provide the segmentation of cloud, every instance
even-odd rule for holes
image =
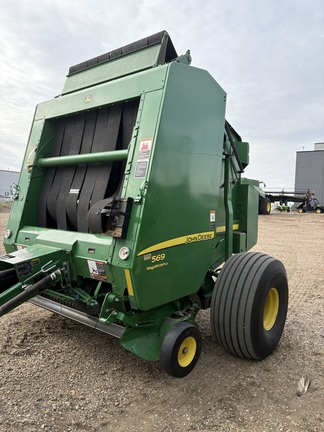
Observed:
[[[191,49],[194,66],[207,69],[228,94],[227,118],[240,135],[251,144],[251,162],[247,172],[271,185],[276,184],[293,188],[296,150],[312,149],[314,142],[324,141],[324,78],[324,8],[322,0],[284,0],[279,3],[270,2],[229,0],[207,0],[203,2],[192,0],[145,0],[116,2],[111,0],[44,0],[41,5],[35,0],[17,0],[13,2],[2,0],[4,5],[0,19],[1,52],[0,116],[0,169],[20,169],[36,104],[61,93],[68,67],[164,29],[168,30],[179,54]]]

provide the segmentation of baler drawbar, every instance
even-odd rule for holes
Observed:
[[[160,362],[162,370],[175,377],[185,377],[195,367],[201,351],[202,337],[195,320],[200,310],[210,308],[211,326],[214,339],[232,354],[243,358],[262,359],[272,352],[280,340],[285,323],[288,301],[288,287],[285,269],[280,261],[262,253],[248,252],[257,242],[258,216],[258,181],[244,178],[242,174],[249,163],[249,146],[225,119],[226,93],[207,71],[191,66],[191,52],[178,56],[167,32],[163,31],[156,34],[71,67],[61,95],[37,106],[4,240],[6,255],[0,257],[0,316],[27,301],[119,338],[122,346],[146,360]]]

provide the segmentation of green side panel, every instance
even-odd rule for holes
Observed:
[[[101,83],[105,81],[110,81],[116,78],[131,74],[137,71],[143,70],[153,66],[157,61],[160,50],[160,44],[148,47],[143,50],[135,52],[99,65],[93,67],[87,70],[76,73],[67,77],[62,93],[64,94]]]
[[[39,104],[36,111],[35,119],[47,119],[92,109],[118,102],[136,98],[145,93],[163,88],[165,79],[166,70],[165,66],[155,68],[140,72],[135,75],[126,76],[113,81],[106,82],[77,92],[63,95],[49,101]]]
[[[225,93],[206,71],[175,63],[171,63],[169,68],[158,127],[153,140],[149,171],[146,176],[148,182],[142,207],[141,223],[139,227],[137,238],[136,256],[132,270],[132,277],[136,301],[139,308],[146,310],[196,292],[204,278],[210,264],[215,258],[215,245],[213,215],[217,214],[218,194],[221,184],[221,174],[224,128],[225,101],[226,97]]]
[[[259,195],[253,185],[248,184],[248,180],[244,179],[244,184],[238,182],[233,191],[234,217],[239,220],[239,231],[246,233],[246,250],[250,249],[257,243],[258,229],[258,217]]]
[[[37,225],[37,213],[39,196],[42,188],[45,175],[45,171],[37,169],[37,167],[32,167],[35,155],[41,142],[50,144],[54,134],[52,124],[43,120],[39,120],[33,122],[24,159],[21,170],[18,185],[17,198],[12,202],[12,207],[7,227],[12,233],[9,239],[4,239],[5,248],[7,252],[15,251],[14,244],[20,228],[26,225]]]
[[[233,253],[238,253],[245,252],[246,250],[246,233],[244,232],[238,232],[234,231],[233,234]]]
[[[249,162],[249,143],[247,142],[241,142],[236,141],[234,144],[240,160],[242,164],[243,168],[245,168],[248,166]]]
[[[128,166],[125,172],[124,185],[122,193],[122,197],[132,197],[135,201],[132,210],[132,215],[129,225],[126,239],[116,239],[116,245],[114,251],[112,263],[113,281],[114,279],[113,289],[115,294],[123,295],[126,287],[125,274],[125,269],[130,269],[135,265],[136,255],[136,245],[139,228],[142,223],[142,219],[143,205],[147,191],[147,184],[149,164],[147,163],[145,173],[141,168],[141,164],[147,161],[147,157],[143,158],[141,148],[142,144],[148,141],[152,142],[156,136],[161,107],[163,92],[163,88],[142,95],[137,121],[135,127],[136,134],[130,147],[129,154]],[[124,261],[120,259],[119,252],[122,247],[127,247],[131,252],[129,259]],[[133,295],[130,298],[131,306],[137,309],[139,308]],[[153,159],[154,145],[149,156],[150,161]],[[151,78],[153,79],[156,71],[152,70]],[[132,273],[130,277],[132,281],[134,276]],[[165,70],[165,67],[160,67]]]

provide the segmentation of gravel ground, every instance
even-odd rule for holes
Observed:
[[[38,432],[42,430],[60,432],[75,431],[82,432],[113,431],[117,432],[218,431],[324,431],[324,422],[324,215],[288,213],[259,217],[259,240],[254,250],[267,253],[283,261],[287,270],[290,289],[290,301],[287,321],[283,336],[277,350],[261,363],[234,358],[213,342],[209,322],[209,311],[199,312],[199,323],[203,336],[203,348],[201,358],[193,372],[182,380],[171,378],[161,371],[158,363],[145,362],[121,347],[118,340],[27,303],[0,319],[0,431]],[[310,377],[311,382],[307,394],[297,397],[297,385],[301,377],[306,374]],[[4,231],[9,215],[0,213],[0,233]],[[0,254],[5,252],[0,245]]]

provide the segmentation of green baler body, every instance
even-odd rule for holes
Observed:
[[[225,126],[226,94],[209,73],[178,60],[155,65],[160,48],[159,43],[69,74],[61,96],[37,106],[4,243],[7,255],[0,258],[0,272],[14,267],[18,278],[15,293],[36,280],[42,270],[50,265],[67,270],[63,280],[40,295],[49,304],[82,301],[89,307],[97,303],[97,311],[83,310],[100,325],[118,324],[124,328],[123,345],[143,357],[152,360],[157,360],[161,338],[172,321],[184,320],[193,321],[198,310],[207,306],[212,292],[214,270],[232,254],[250,249],[257,241],[258,194],[250,181],[241,179],[239,159],[245,167],[248,163],[248,147],[232,129],[232,148]],[[87,228],[87,211],[95,203],[95,196],[105,199],[113,197],[132,200],[127,233],[120,237],[102,233],[91,233]],[[10,297],[10,291],[6,290],[0,295],[1,304]],[[150,335],[153,348],[142,347]],[[103,153],[92,161],[91,157],[98,152]],[[169,37],[163,32],[162,43]],[[86,288],[87,281],[91,281],[91,289]],[[78,160],[79,154],[84,154],[84,160]]]

